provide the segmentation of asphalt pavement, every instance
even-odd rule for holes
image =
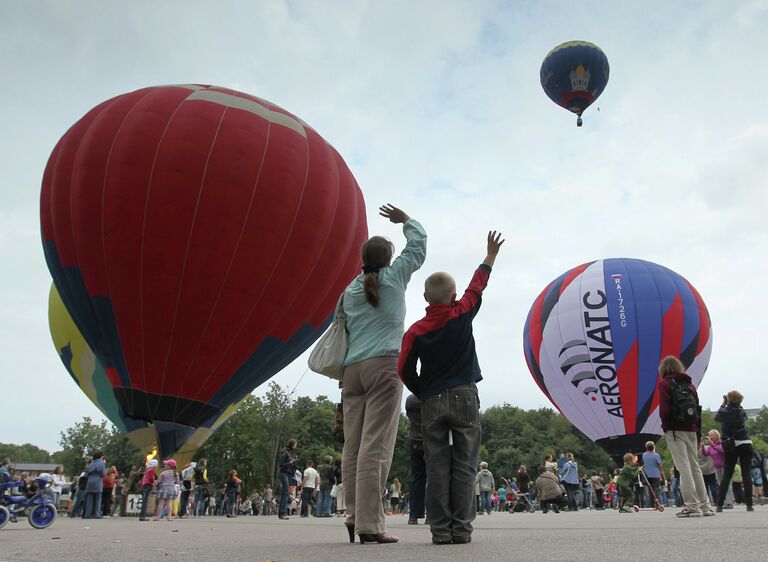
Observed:
[[[242,516],[232,519],[217,517],[153,522],[121,517],[93,520],[58,518],[49,529],[35,530],[24,520],[8,524],[0,533],[0,561],[182,561],[213,560],[220,562],[234,560],[275,561],[357,561],[431,560],[450,561],[489,560],[519,560],[588,561],[607,560],[768,561],[768,506],[757,506],[752,514],[739,506],[710,518],[682,519],[675,517],[676,509],[670,508],[663,513],[646,511],[621,515],[614,510],[521,514],[496,513],[477,517],[471,545],[432,546],[428,526],[408,526],[406,516],[389,516],[387,522],[390,532],[400,537],[400,543],[388,545],[349,544],[342,518],[321,519],[292,517],[287,521],[279,521],[276,517]]]

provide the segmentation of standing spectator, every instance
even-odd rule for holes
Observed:
[[[702,451],[703,455],[711,457],[717,478],[718,484],[718,488],[722,490],[722,484],[724,472],[725,460],[725,453],[719,431],[712,429],[708,434],[709,444],[704,445]],[[727,486],[726,497],[724,505],[725,509],[733,509],[733,494],[731,488]],[[715,504],[717,504],[719,498],[715,498]]]
[[[604,510],[604,483],[602,475],[598,472],[594,472],[593,476],[590,478],[596,503],[596,509],[600,510]]]
[[[646,477],[650,486],[658,499],[660,496],[660,486],[663,479],[663,464],[660,456],[655,449],[655,445],[653,441],[647,441],[645,445],[646,449],[642,456],[642,463]],[[645,507],[652,507],[654,504],[650,493],[646,492],[647,496],[645,499]]]
[[[167,520],[172,520],[172,503],[176,496],[176,489],[179,479],[176,470],[176,461],[173,459],[163,460],[165,468],[158,477],[156,498],[157,502],[155,521],[159,520],[167,508]]]
[[[399,479],[395,478],[391,486],[390,491],[390,495],[391,513],[395,514],[399,513],[399,507],[401,496],[401,484]]]
[[[273,514],[272,507],[274,494],[271,486],[268,482],[263,490],[262,498],[263,500],[263,506],[264,515],[268,516]]]
[[[104,477],[103,478],[103,488],[102,495],[101,512],[103,517],[111,517],[111,509],[112,505],[114,488],[117,471],[116,467],[112,466],[107,469]]]
[[[212,496],[207,476],[207,461],[204,457],[198,460],[193,472],[194,484],[194,493],[193,516],[205,516],[209,506],[208,498]]]
[[[73,505],[69,513],[69,517],[78,517],[80,514],[81,509],[84,516],[85,496],[88,477],[87,473],[84,469],[77,479],[75,486],[76,492]],[[88,462],[90,463],[90,458]]]
[[[418,519],[424,518],[425,514],[426,470],[423,441],[421,403],[413,393],[407,397],[405,404],[406,414],[410,424],[410,446],[409,517],[408,524],[418,524]]]
[[[127,494],[127,478],[116,473],[117,475],[114,486],[114,501],[111,509],[110,516],[114,516],[117,510],[120,509],[120,515],[124,516],[124,499]]]
[[[103,484],[103,479],[106,473],[105,461],[101,451],[96,451],[93,455],[93,459],[86,469],[88,476],[86,487],[86,505],[84,519],[94,518],[101,519],[101,512]]]
[[[562,483],[562,476],[563,468],[567,461],[566,455],[564,453],[560,453],[560,454],[555,462],[557,467],[556,475],[557,474],[558,474]]]
[[[735,503],[740,505],[745,503],[744,482],[741,466],[737,463],[734,468],[731,485],[733,492]]]
[[[192,492],[192,483],[194,476],[194,470],[197,464],[194,462],[189,462],[181,472],[181,490],[180,495],[179,518],[188,518],[188,509],[190,496]]]
[[[7,483],[11,481],[11,460],[8,458],[4,458],[0,464],[0,483]]]
[[[578,511],[577,495],[579,486],[579,481],[578,466],[572,453],[568,452],[563,457],[563,461],[559,469],[560,479],[566,489],[568,505],[570,511]]]
[[[229,518],[236,517],[238,513],[237,502],[240,492],[241,479],[237,475],[237,471],[234,469],[230,469],[228,473],[228,479],[226,483],[225,490],[227,505],[226,516]]]
[[[155,469],[159,463],[156,459],[152,459],[147,462],[141,482],[142,498],[139,521],[147,521],[147,509],[150,495],[155,485]]]
[[[583,492],[583,496],[582,507],[585,509],[592,509],[592,483],[591,479],[587,473],[582,475],[581,483]]]
[[[308,460],[303,476],[302,483],[302,496],[301,517],[308,517],[310,512],[310,508],[312,508],[313,514],[317,513],[314,501],[316,497],[316,492],[319,486],[319,475],[317,471],[313,466],[313,461]]]
[[[51,494],[51,498],[54,506],[58,508],[59,502],[61,495],[62,489],[62,485],[65,483],[63,473],[63,466],[56,466],[52,474],[52,481],[50,489]]]
[[[387,479],[393,456],[401,405],[402,387],[397,368],[403,337],[405,313],[405,291],[413,273],[420,268],[426,257],[426,233],[420,224],[398,208],[388,205],[380,207],[380,215],[397,224],[402,224],[407,245],[393,262],[394,247],[390,240],[375,235],[364,243],[361,250],[363,266],[362,274],[353,280],[344,291],[342,299],[349,336],[349,345],[344,367],[342,398],[344,415],[344,435],[343,462],[347,513],[346,526],[352,542],[356,531],[364,542],[397,543],[397,538],[386,533],[385,511],[381,499],[382,491],[386,489]]]
[[[516,478],[517,480],[518,489],[520,493],[528,493],[530,484],[530,477],[527,472],[527,469],[525,465],[521,465],[518,470]]]
[[[676,515],[680,517],[697,517],[714,515],[709,503],[706,489],[697,456],[701,419],[698,395],[689,375],[685,373],[683,365],[677,357],[667,356],[661,361],[659,372],[661,380],[658,384],[659,400],[659,409],[662,427],[674,463],[680,474],[680,487],[685,507]]]
[[[725,461],[723,479],[721,483],[720,496],[716,509],[721,512],[725,501],[726,491],[734,472],[734,468],[738,462],[742,471],[744,498],[748,511],[753,511],[751,469],[751,464],[753,453],[753,447],[746,428],[747,415],[741,405],[744,396],[736,390],[732,390],[723,397],[723,402],[714,419],[721,423],[721,431],[724,443]]]
[[[679,472],[676,467],[672,465],[670,473],[670,484],[672,496],[673,496],[674,504],[677,507],[682,507],[683,505],[682,495],[680,489],[680,476]]]
[[[345,500],[344,487],[342,479],[343,472],[342,469],[342,463],[341,459],[336,459],[334,468],[336,483],[335,487],[336,511],[336,516],[343,516],[346,509]]]
[[[551,472],[557,476],[559,476],[557,464],[553,460],[553,456],[550,454],[545,454],[543,461],[543,465],[547,471]]]
[[[331,505],[332,503],[331,492],[335,483],[335,475],[332,456],[329,455],[324,458],[324,463],[318,467],[318,471],[320,478],[318,497],[318,503],[316,513],[316,517],[331,517]]]
[[[488,462],[480,462],[480,470],[476,476],[476,483],[479,488],[480,498],[480,507],[479,512],[482,516],[484,512],[490,515],[492,510],[491,493],[495,486],[495,481],[492,473],[488,469]]]
[[[129,473],[128,478],[127,489],[127,493],[131,494],[140,493],[141,491],[141,480],[142,476],[137,466],[133,465]]]
[[[279,519],[284,520],[288,519],[288,503],[291,491],[291,481],[296,470],[295,464],[297,457],[295,453],[298,444],[295,439],[290,439],[287,443],[286,447],[281,453],[279,459],[279,473],[281,484],[281,495],[278,513]]]
[[[759,498],[763,496],[763,482],[761,470],[759,466],[756,466],[753,458],[753,466],[751,470],[753,486],[753,497]]]
[[[507,491],[506,486],[503,482],[497,490],[498,500],[498,511],[502,512],[506,511],[507,495]]]
[[[719,486],[714,461],[712,457],[704,454],[705,447],[710,444],[708,436],[703,436],[698,454],[698,460],[710,498],[711,505],[716,505],[719,497]]]

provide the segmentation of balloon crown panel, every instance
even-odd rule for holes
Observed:
[[[163,456],[178,450],[198,427],[209,427],[229,408],[300,355],[324,331],[341,290],[359,272],[359,248],[367,236],[364,196],[339,153],[303,121],[264,99],[216,86],[179,85],[146,88],[112,98],[91,110],[62,137],[51,154],[43,178],[41,198],[42,236],[45,256],[56,287],[76,326],[102,366],[123,418],[154,424]]]
[[[681,276],[662,266],[642,260],[621,258],[600,260],[581,265],[566,272],[547,286],[533,303],[524,328],[524,353],[530,371],[538,385],[560,412],[589,437],[614,454],[614,450],[634,450],[647,439],[658,439],[661,434],[657,391],[658,367],[663,356],[672,355],[679,357],[696,385],[700,383],[708,365],[712,342],[711,323],[707,309],[697,290]]]

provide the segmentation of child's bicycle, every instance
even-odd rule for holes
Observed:
[[[4,527],[8,521],[17,516],[26,514],[30,525],[37,529],[43,529],[49,527],[57,517],[57,511],[51,498],[46,494],[46,490],[50,487],[52,479],[48,478],[37,478],[38,491],[30,499],[23,495],[6,495],[6,490],[22,486],[22,482],[10,482],[0,483],[0,528]]]

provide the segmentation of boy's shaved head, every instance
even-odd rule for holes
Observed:
[[[456,287],[455,280],[448,273],[442,272],[437,272],[429,276],[425,282],[425,291],[424,296],[426,301],[430,304],[450,304],[456,293]]]

